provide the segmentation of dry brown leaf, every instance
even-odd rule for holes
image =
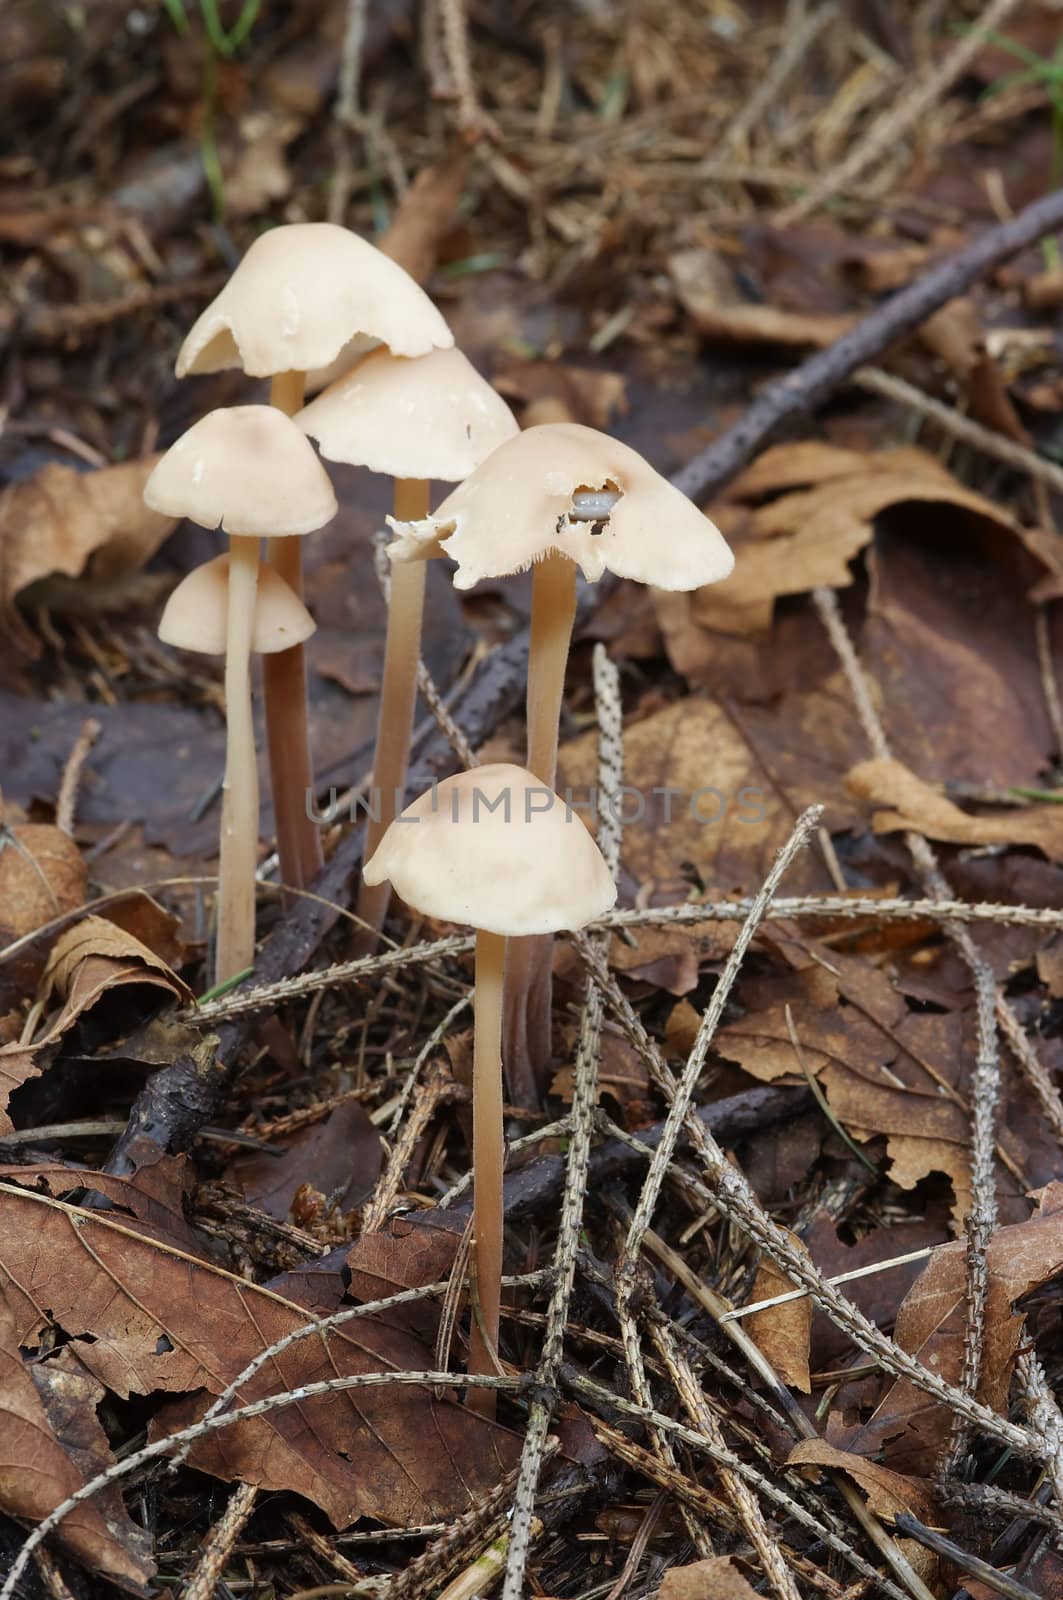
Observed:
[[[77,1370],[68,1351],[61,1352],[60,1360],[25,1362],[19,1348],[32,1340],[13,1304],[0,1296],[0,1505],[7,1514],[36,1523],[113,1460],[103,1429],[96,1417],[96,1406],[105,1391],[89,1374]],[[57,1535],[66,1548],[92,1571],[100,1572],[133,1592],[144,1594],[155,1569],[150,1559],[150,1540],[128,1518],[116,1485],[109,1495],[100,1495],[76,1507],[61,1524]]]
[[[792,814],[778,786],[767,782],[763,764],[724,709],[711,701],[689,697],[625,729],[625,783],[635,792],[624,800],[625,825],[622,859],[624,871],[640,885],[652,884],[661,898],[686,898],[694,874],[713,886],[714,894],[756,892],[792,825]],[[589,733],[564,746],[560,754],[561,784],[572,786],[576,805],[597,781],[597,735]],[[821,756],[794,728],[795,781],[805,774],[803,790],[796,781],[786,794],[793,803],[820,787],[812,768]],[[810,851],[796,860],[786,880],[799,893],[799,887],[826,886],[827,880]]]
[[[468,152],[463,149],[441,161],[423,169],[417,175],[404,196],[390,225],[378,242],[378,247],[401,266],[419,283],[425,283],[435,269],[441,243],[454,225],[469,165]]]
[[[736,550],[736,569],[726,585],[699,589],[691,604],[691,616],[701,627],[726,632],[759,632],[770,628],[776,598],[808,592],[818,586],[845,587],[852,581],[848,563],[870,542],[875,517],[890,507],[913,503],[948,504],[1013,536],[1022,536],[1021,527],[994,503],[965,488],[925,452],[911,447],[865,455],[819,443],[805,441],[772,449],[731,488],[731,500],[745,503],[785,489],[780,497],[739,519],[733,514],[725,528]]]
[[[231,1177],[242,1186],[246,1200],[270,1216],[283,1220],[289,1216],[296,1189],[308,1181],[341,1211],[359,1206],[370,1195],[381,1170],[383,1150],[380,1137],[363,1106],[357,1101],[346,1102],[321,1121],[299,1131],[288,1141],[282,1155],[260,1152],[237,1159],[229,1169]]]
[[[0,831],[0,938],[5,944],[32,932],[50,921],[75,909],[83,903],[87,870],[74,840],[62,830],[49,824],[19,824]]]
[[[166,1407],[151,1429],[154,1434],[169,1432],[203,1413],[206,1396],[216,1396],[263,1348],[306,1323],[309,1312],[293,1302],[137,1232],[99,1212],[80,1210],[5,1186],[0,1189],[0,1262],[3,1266],[3,1295],[24,1344],[35,1344],[48,1328],[60,1329],[87,1370],[119,1397],[163,1392],[187,1397]],[[514,1463],[519,1440],[455,1403],[406,1385],[328,1395],[274,1412],[196,1442],[190,1464],[217,1477],[298,1492],[318,1504],[339,1528],[366,1514],[391,1525],[448,1517],[466,1508]],[[245,1401],[324,1379],[357,1372],[432,1369],[432,1350],[394,1322],[367,1318],[335,1331],[327,1341],[306,1338],[272,1361],[240,1393]]]
[[[833,343],[856,321],[855,315],[792,311],[774,306],[747,302],[738,294],[730,270],[716,252],[705,247],[677,252],[667,262],[680,302],[704,337],[720,341],[819,348]]]
[[[979,1399],[1000,1413],[1006,1412],[1011,1377],[1026,1317],[1013,1309],[1013,1303],[1063,1270],[1063,1185],[1053,1183],[1041,1192],[1039,1209],[1029,1220],[998,1229],[987,1251],[989,1275]],[[962,1377],[966,1288],[965,1243],[957,1242],[937,1249],[897,1310],[895,1340],[948,1383],[958,1384]],[[884,1456],[889,1465],[901,1473],[926,1474],[950,1436],[952,1414],[902,1378],[894,1382],[868,1422],[848,1430],[835,1423],[829,1431],[839,1444],[862,1457]]]
[[[745,1324],[754,1340],[783,1382],[806,1394],[811,1392],[809,1360],[813,1307],[808,1296],[752,1314]],[[749,1299],[754,1302],[792,1291],[793,1284],[768,1257],[761,1257]],[[808,1252],[802,1241],[788,1230],[784,1230],[793,1246],[806,1256]]]
[[[910,1188],[931,1171],[943,1172],[953,1181],[955,1214],[962,1219],[970,1199],[969,1117],[962,1104],[942,1093],[939,1083],[954,1085],[960,1068],[974,1058],[962,1013],[914,1013],[880,968],[830,949],[817,962],[814,942],[783,939],[778,942],[797,971],[750,978],[743,987],[746,1015],[721,1029],[716,1042],[719,1053],[762,1081],[803,1076],[787,1027],[786,1011],[789,1007],[805,1064],[822,1085],[832,1112],[847,1132],[859,1139],[885,1133],[891,1178]]]
[[[825,1439],[800,1440],[791,1451],[787,1464],[837,1469],[847,1474],[864,1493],[872,1510],[881,1517],[892,1518],[902,1511],[910,1512],[927,1524],[934,1521],[938,1509],[926,1480],[905,1476],[864,1457],[831,1445]]]
[[[143,487],[157,460],[157,456],[85,472],[50,462],[32,477],[8,488],[0,499],[0,607],[10,606],[16,596],[36,581],[54,574],[76,577],[85,574],[100,582],[111,582],[142,567],[176,525],[176,519],[151,511],[143,502]]]
[[[672,1567],[665,1573],[658,1591],[658,1600],[759,1600],[759,1596],[736,1566],[732,1557],[713,1557],[681,1567]]]
[[[876,810],[871,821],[875,832],[912,831],[941,842],[968,845],[1024,845],[1036,848],[1053,861],[1063,860],[1063,808],[1053,804],[1032,805],[981,816],[971,816],[895,759],[874,759],[859,763],[846,775],[846,788],[872,805],[890,809]]]
[[[504,397],[528,406],[556,400],[568,415],[568,419],[602,429],[608,428],[616,418],[627,414],[626,376],[621,372],[581,367],[559,361],[534,360],[515,362],[496,375],[494,385]]]
[[[125,984],[161,990],[175,999],[192,1000],[191,992],[181,979],[132,935],[101,917],[87,917],[56,940],[41,983],[41,998],[45,1000],[55,991],[64,996],[64,1004],[48,1026],[28,1045],[12,1042],[0,1048],[0,1133],[13,1127],[5,1111],[11,1094],[24,1083],[43,1072],[51,1062],[65,1033],[108,992]]]

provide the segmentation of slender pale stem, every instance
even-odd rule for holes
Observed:
[[[528,768],[544,786],[555,788],[559,726],[566,668],[576,608],[576,564],[558,552],[553,552],[533,567],[531,630],[527,694]],[[551,1067],[552,935],[510,940],[505,1002],[505,1052],[507,1083],[513,1103],[533,1109],[541,1105]]]
[[[254,964],[255,882],[259,825],[258,781],[251,698],[250,655],[257,589],[260,540],[236,535],[230,538],[230,552],[225,690],[227,742],[221,825],[215,980],[222,983]]]
[[[555,787],[560,714],[563,696],[565,674],[576,609],[576,565],[556,550],[533,567],[532,602],[527,696],[528,768],[544,785]]]
[[[483,931],[477,931],[474,1006],[475,1022],[473,1084],[474,1252],[479,1315],[473,1314],[468,1371],[477,1376],[497,1373],[496,1361],[500,1315],[503,1227],[503,1112],[501,1059],[501,1010],[506,938]],[[495,1416],[495,1392],[473,1389],[467,1397],[466,1405],[484,1415]]]
[[[308,811],[306,796],[314,788],[309,739],[306,661],[302,644],[282,652],[265,656],[263,664],[267,739],[281,882],[296,888],[307,888],[322,866],[320,832]],[[302,551],[299,537],[270,539],[267,554],[268,562],[297,594],[302,595]],[[290,416],[302,408],[306,375],[298,371],[275,375],[271,382],[270,403]]]
[[[371,795],[364,858],[369,860],[394,817],[402,809],[416,702],[426,575],[426,562],[396,562],[391,569],[386,641]],[[413,521],[429,515],[429,482],[421,480],[394,480],[394,513],[396,520]],[[356,912],[375,934],[382,927],[390,899],[391,885],[387,880],[374,887],[361,883]],[[359,944],[367,940],[364,930],[359,936]]]

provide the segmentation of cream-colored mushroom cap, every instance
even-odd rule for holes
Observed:
[[[226,653],[228,611],[229,555],[220,555],[190,572],[169,596],[159,624],[158,637],[165,643],[187,651],[218,656]],[[251,650],[263,654],[277,653],[306,641],[317,628],[307,608],[283,578],[269,566],[259,565]]]
[[[388,880],[408,905],[427,915],[506,936],[521,936],[578,928],[604,914],[615,903],[616,887],[598,848],[580,817],[524,768],[502,763],[482,766],[446,780],[416,799],[389,827],[364,872],[365,882],[372,886]]]
[[[203,417],[175,442],[158,463],[145,484],[144,500],[151,509],[188,518],[206,528],[220,527],[230,534],[270,537],[305,535],[330,521],[338,509],[329,477],[304,433],[280,409],[257,405],[216,410]]]
[[[465,590],[483,579],[522,571],[555,549],[575,562],[589,581],[597,581],[605,571],[667,590],[690,590],[727,578],[734,565],[733,553],[714,524],[630,447],[594,429],[577,424],[557,423],[529,428],[501,446],[442,502],[436,513],[423,521],[399,524],[388,519],[398,538],[388,550],[393,560],[423,559],[442,550],[457,563],[454,586]],[[572,499],[577,490],[618,490],[619,498],[602,524],[571,519]]]
[[[417,359],[398,358],[383,350],[374,351],[297,414],[294,421],[316,440],[325,459],[359,465],[396,477],[459,482],[520,430],[508,406],[458,349],[437,350]]]
[[[255,378],[325,367],[359,334],[387,345],[395,354],[414,357],[453,343],[453,335],[430,299],[402,267],[357,235],[332,223],[282,225],[263,234],[253,243],[223,290],[197,319],[180,350],[176,365],[177,377],[239,367]]]

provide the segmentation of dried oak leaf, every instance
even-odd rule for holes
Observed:
[[[639,885],[651,884],[661,898],[686,898],[694,873],[720,893],[752,893],[761,886],[777,850],[792,828],[792,813],[777,785],[768,781],[761,759],[730,715],[712,701],[689,696],[625,729],[625,818],[622,869]],[[563,784],[571,786],[576,805],[597,782],[597,739],[591,732],[565,745],[559,757]],[[812,852],[803,852],[786,878],[794,893],[826,886],[828,881]],[[813,745],[804,757],[797,753],[800,735],[793,729],[795,767],[787,769],[796,782],[818,759]]]
[[[747,506],[772,493],[779,497],[744,514],[731,511],[727,532],[736,549],[736,569],[726,586],[710,586],[697,591],[690,602],[692,620],[701,627],[726,632],[762,632],[770,628],[776,598],[807,592],[819,586],[844,587],[853,581],[848,564],[871,540],[875,518],[888,508],[913,503],[945,504],[1014,537],[1023,537],[1021,526],[996,504],[964,487],[929,454],[914,447],[864,454],[819,443],[804,441],[772,448],[732,487],[730,499]]]
[[[343,1211],[360,1205],[372,1191],[382,1166],[382,1142],[364,1107],[356,1100],[337,1107],[326,1119],[300,1130],[287,1142],[283,1155],[257,1153],[236,1159],[229,1171],[242,1187],[246,1200],[268,1215],[283,1220],[289,1216],[295,1191],[308,1181]]]
[[[106,1197],[115,1209],[112,1215],[149,1236],[198,1254],[203,1244],[185,1220],[184,1199],[194,1178],[187,1156],[160,1154],[146,1160],[128,1177],[114,1176],[91,1168],[57,1161],[34,1164],[0,1165],[0,1182],[25,1187],[55,1199],[77,1200],[83,1191],[90,1190]]]
[[[978,817],[968,814],[894,758],[863,761],[849,771],[844,782],[850,791],[874,806],[889,808],[875,811],[871,822],[876,833],[910,830],[937,841],[965,845],[1031,845],[1053,861],[1063,860],[1063,808],[1053,804],[1032,805]]]
[[[150,510],[143,502],[143,488],[158,456],[86,472],[49,462],[30,478],[6,489],[0,499],[0,612],[11,614],[15,598],[36,581],[56,574],[108,583],[139,570],[172,531],[177,520]],[[30,654],[39,649],[26,630],[20,628],[17,637]]]
[[[757,1593],[738,1569],[732,1557],[713,1557],[680,1567],[672,1567],[664,1575],[658,1593],[658,1600],[759,1600]]]
[[[1013,1310],[1015,1302],[1063,1270],[1063,1184],[1053,1183],[1039,1193],[1039,1208],[1028,1220],[998,1229],[987,1250],[988,1282],[979,1400],[1002,1414],[1006,1411],[1012,1373],[1025,1322],[1024,1314]],[[897,1310],[894,1336],[900,1345],[947,1382],[959,1384],[963,1366],[966,1272],[964,1243],[959,1241],[937,1249]],[[848,1428],[834,1414],[829,1432],[832,1441],[862,1457],[883,1457],[896,1472],[924,1475],[949,1439],[953,1415],[905,1379],[895,1380],[867,1423]]]
[[[85,1367],[116,1395],[167,1393],[186,1397],[166,1407],[153,1425],[153,1435],[169,1433],[202,1413],[206,1396],[217,1396],[263,1348],[305,1324],[312,1314],[294,1303],[115,1221],[108,1214],[86,1211],[0,1185],[0,1264],[3,1268],[3,1295],[27,1344],[50,1325],[60,1329]],[[318,1504],[339,1528],[366,1514],[391,1525],[448,1517],[465,1509],[515,1463],[518,1439],[453,1402],[408,1385],[326,1394],[207,1435],[192,1448],[190,1464],[217,1477],[297,1492]],[[431,1369],[432,1349],[393,1322],[367,1318],[335,1331],[326,1341],[305,1338],[274,1359],[240,1393],[245,1401],[350,1373]]]
[[[751,1315],[746,1324],[748,1331],[783,1382],[805,1393],[812,1392],[809,1363],[813,1308],[811,1300],[806,1296]],[[766,1257],[761,1258],[750,1295],[750,1302],[756,1302],[789,1292],[794,1284]],[[802,1240],[785,1229],[793,1246],[807,1256],[808,1252]]]
[[[57,1368],[56,1361],[26,1362],[20,1350],[33,1336],[12,1300],[0,1295],[0,1505],[7,1515],[37,1522],[114,1460],[94,1409],[105,1391],[90,1375],[74,1370],[68,1352],[62,1352],[63,1364]],[[90,1570],[101,1573],[127,1589],[143,1595],[154,1572],[142,1532],[128,1518],[116,1487],[109,1496],[99,1496],[74,1508],[57,1532],[62,1544]]]
[[[886,1134],[891,1178],[909,1189],[931,1171],[944,1172],[953,1183],[955,1215],[962,1220],[970,1201],[969,1116],[955,1082],[962,1063],[973,1061],[969,1024],[959,1012],[936,1014],[910,1011],[904,997],[880,968],[832,949],[818,962],[813,942],[779,937],[776,942],[797,970],[752,977],[742,986],[747,1015],[721,1029],[715,1045],[720,1054],[763,1082],[801,1073],[785,1017],[789,1006],[807,1069],[817,1078],[839,1123],[857,1139]]]

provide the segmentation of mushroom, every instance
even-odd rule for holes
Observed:
[[[241,366],[249,376],[271,378],[270,403],[291,416],[302,407],[306,374],[381,343],[397,355],[413,358],[453,344],[452,334],[435,306],[404,269],[357,235],[328,222],[277,226],[255,240],[224,289],[198,318],[181,347],[176,366],[177,377]],[[320,833],[308,815],[304,797],[313,782],[307,723],[306,665],[301,646],[266,659],[264,677],[268,744],[282,882],[305,888],[321,867]],[[302,594],[301,550],[296,542],[279,539],[269,546],[268,560],[297,594]]]
[[[590,581],[598,581],[605,571],[666,590],[692,590],[728,577],[734,555],[713,523],[630,447],[596,430],[573,423],[551,423],[529,428],[501,446],[425,519],[403,523],[389,519],[396,537],[389,551],[393,564],[421,560],[442,552],[456,561],[455,586],[464,591],[480,581],[532,568],[531,638],[527,693],[528,767],[544,785],[555,785],[559,721],[566,663],[575,613],[577,569]],[[550,941],[514,945],[510,951],[506,1000],[507,1065],[511,1098],[520,1105],[538,1106],[550,1065]]]
[[[258,784],[251,702],[250,657],[256,626],[260,539],[301,536],[326,524],[338,509],[332,486],[306,437],[279,411],[266,406],[248,406],[210,412],[182,436],[159,461],[145,485],[144,499],[151,508],[229,533],[229,558],[224,577],[227,590],[227,622],[221,637],[226,656],[225,677],[227,744],[220,846],[216,979],[220,983],[251,966],[254,954],[254,881],[258,842]],[[201,624],[206,636],[218,640],[221,571],[212,563],[184,583],[185,599],[175,610],[176,594],[167,607],[166,629],[173,643],[177,627],[187,637]],[[198,620],[188,614],[188,591],[206,614]],[[288,625],[296,635],[306,622],[290,611]],[[279,591],[270,583],[262,592],[271,607]],[[275,648],[284,651],[295,641],[286,635]]]
[[[395,518],[417,520],[429,514],[429,479],[460,482],[519,429],[507,405],[460,351],[451,347],[414,359],[394,357],[385,349],[374,351],[297,414],[294,421],[317,441],[322,457],[393,476]],[[384,664],[365,854],[369,859],[403,802],[416,696],[426,572],[421,562],[404,562],[392,569]],[[374,934],[382,927],[391,894],[386,881],[370,889],[363,880],[356,910],[362,921]]]
[[[611,873],[581,818],[527,769],[502,763],[478,767],[442,782],[418,798],[391,824],[364,872],[370,886],[387,880],[410,906],[426,915],[476,928],[474,1016],[473,1117],[474,1222],[476,1279],[480,1316],[472,1325],[469,1370],[478,1376],[495,1372],[499,1322],[503,1224],[502,1015],[503,977],[508,939],[580,928],[612,907],[616,892]],[[467,1403],[475,1409],[493,1416],[494,1394],[475,1390]]]

